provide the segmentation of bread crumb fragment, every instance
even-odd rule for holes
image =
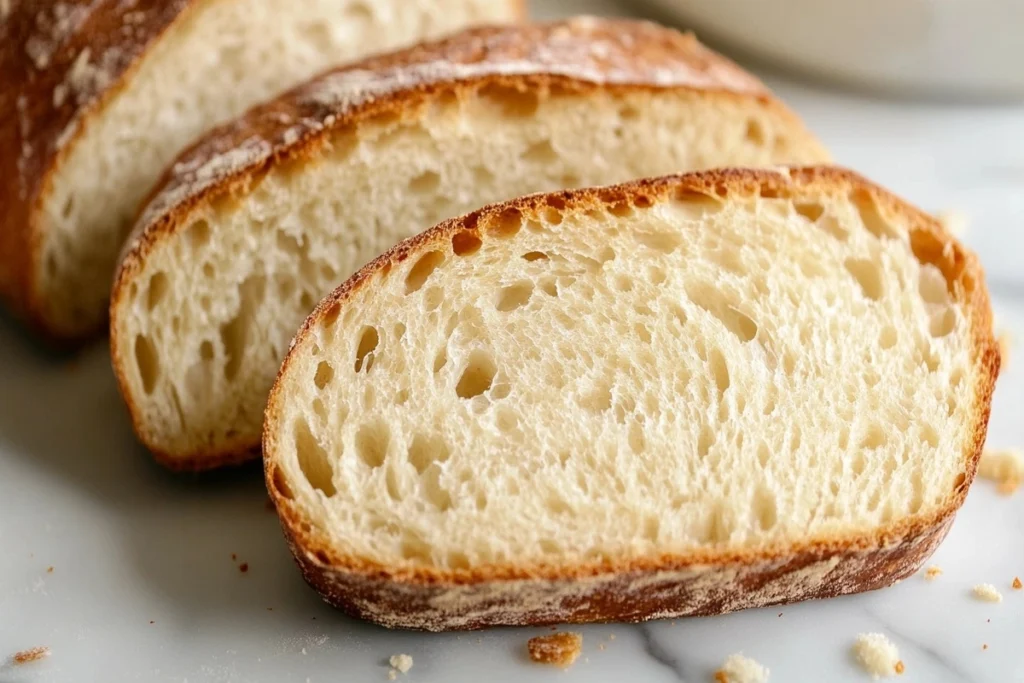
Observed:
[[[1019,577],[1014,577],[1013,581],[1011,585],[1014,590],[1020,590],[1024,589],[1024,585]]]
[[[994,585],[990,584],[979,584],[973,587],[973,595],[983,601],[992,602],[1001,602],[1003,598],[1002,594],[998,591]]]
[[[12,658],[14,663],[18,665],[26,664],[40,660],[49,656],[50,652],[49,648],[44,646],[38,646],[15,653]]]
[[[894,669],[897,675],[902,675],[905,670],[905,666],[901,659],[896,662]]]
[[[769,676],[769,670],[753,659],[746,657],[740,653],[736,653],[727,657],[721,668],[715,674],[716,683],[767,683]]]
[[[249,569],[249,567],[248,563],[244,562],[239,565],[239,571],[243,573],[247,573]]]
[[[861,667],[876,680],[880,678],[889,677],[895,674],[902,674],[906,667],[897,667],[902,664],[896,647],[884,634],[876,633],[858,634],[854,647],[854,654]]]
[[[390,657],[389,662],[394,669],[404,674],[408,672],[413,667],[413,658],[407,654],[395,654]]]
[[[925,571],[925,579],[929,581],[933,581],[938,577],[942,575],[943,571],[941,568],[935,565],[933,565],[928,567]]]
[[[988,649],[989,645],[986,643],[982,645],[982,649],[983,651]]]
[[[396,680],[397,678],[397,671],[393,668],[389,670],[388,675],[388,679],[392,681]]]
[[[983,451],[978,470],[978,476],[998,483],[997,492],[1006,495],[1012,494],[1024,480],[1024,458],[1019,451],[1012,449],[997,450],[993,449]]]
[[[535,662],[566,667],[572,664],[580,655],[582,647],[582,635],[574,632],[560,632],[552,634],[534,637],[528,641],[528,650],[530,658]]]

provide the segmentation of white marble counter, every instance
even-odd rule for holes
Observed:
[[[0,321],[0,656],[37,645],[49,646],[51,658],[21,667],[0,664],[0,682],[311,682],[387,681],[389,655],[412,654],[415,666],[401,680],[435,683],[526,681],[708,681],[725,656],[740,650],[771,668],[774,683],[870,680],[854,666],[849,649],[857,633],[880,630],[897,642],[907,670],[901,681],[970,681],[1000,683],[1024,680],[1024,593],[1008,589],[1014,575],[1024,576],[1024,493],[1006,499],[987,482],[977,482],[949,537],[933,560],[946,572],[933,583],[916,576],[891,589],[860,596],[705,619],[584,627],[584,656],[567,672],[531,664],[525,658],[525,641],[543,628],[443,635],[391,632],[347,619],[325,606],[302,582],[281,539],[275,517],[266,508],[259,472],[218,475],[196,481],[165,475],[135,444],[112,381],[105,348],[95,348],[73,363],[40,356],[11,324]],[[1024,107],[942,106],[889,101],[792,82],[768,73],[766,78],[831,146],[837,158],[927,208],[964,210],[973,220],[965,239],[986,262],[1001,324],[1024,337]],[[990,443],[1024,446],[1024,351],[1000,381],[991,422]],[[615,10],[615,2],[550,2],[542,11]],[[982,603],[971,597],[972,585],[989,581],[1004,590],[1002,604]]]

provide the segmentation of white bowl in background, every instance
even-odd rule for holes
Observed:
[[[703,35],[759,57],[827,78],[905,93],[979,98],[1024,99],[1024,0],[647,0]]]

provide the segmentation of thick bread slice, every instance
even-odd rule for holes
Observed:
[[[472,23],[514,20],[523,14],[523,0],[164,0],[57,2],[48,0],[13,0],[0,3],[0,212],[0,297],[42,334],[67,344],[101,331],[118,252],[140,204],[173,157],[200,133],[330,66],[370,53],[410,44],[425,37],[436,37]]]
[[[164,464],[177,469],[203,469],[257,456],[265,399],[293,333],[323,295],[385,249],[437,222],[489,203],[532,192],[623,181],[637,177],[725,164],[757,165],[822,160],[827,154],[793,114],[771,97],[759,82],[683,34],[648,23],[580,18],[551,24],[481,29],[328,74],[212,134],[184,157],[141,219],[114,287],[111,315],[112,352],[121,387],[139,436]]]
[[[433,629],[701,615],[880,588],[912,573],[942,540],[973,478],[985,435],[999,356],[991,331],[989,302],[979,263],[931,218],[849,172],[826,168],[795,168],[787,172],[724,170],[520,199],[447,221],[378,257],[323,301],[302,327],[269,397],[264,437],[266,479],[289,541],[307,580],[334,606],[388,626]]]

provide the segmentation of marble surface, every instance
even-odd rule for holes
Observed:
[[[525,658],[525,641],[545,629],[505,629],[480,633],[433,635],[387,631],[344,618],[321,603],[296,572],[255,470],[192,479],[168,475],[156,467],[135,443],[114,386],[105,349],[100,345],[73,359],[42,355],[8,321],[0,321],[0,683],[163,681],[186,682],[387,681],[389,655],[408,652],[414,659],[413,669],[399,679],[427,683],[530,681],[708,681],[726,655],[741,651],[770,667],[774,682],[871,680],[854,665],[849,649],[858,632],[883,631],[897,644],[907,669],[903,681],[1024,682],[1024,593],[1008,589],[1014,575],[1024,575],[1024,493],[1004,498],[987,482],[977,482],[949,537],[933,559],[945,572],[933,583],[916,576],[891,589],[853,597],[703,619],[583,627],[584,655],[567,672],[531,664]],[[831,146],[837,158],[928,209],[961,209],[973,219],[965,240],[980,253],[988,269],[1000,324],[1024,338],[1024,108],[915,104],[792,81],[769,71],[759,71]],[[990,431],[990,444],[1024,446],[1024,351],[998,384]],[[543,13],[629,11],[617,2],[536,2]],[[53,655],[37,663],[14,667],[4,656],[32,646],[49,646]],[[983,603],[971,597],[971,586],[985,581],[997,585],[1006,596],[1001,604]]]

